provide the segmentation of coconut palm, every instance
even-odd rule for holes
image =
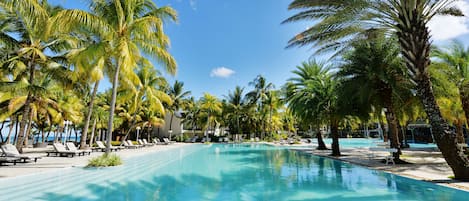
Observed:
[[[445,72],[451,75],[447,77],[455,83],[459,91],[460,100],[461,100],[464,113],[465,113],[466,120],[469,119],[469,47],[464,49],[464,45],[459,41],[454,41],[451,45],[441,48],[435,48],[432,52],[432,56],[436,57],[440,61],[448,65],[450,69],[450,71]]]
[[[338,128],[341,117],[339,116],[337,103],[338,97],[337,90],[339,83],[329,71],[330,68],[324,64],[318,63],[314,61],[305,62],[295,70],[292,72],[297,76],[289,79],[290,83],[286,87],[286,99],[289,107],[293,114],[303,121],[321,121],[329,123],[333,140],[332,145],[332,155],[336,156],[340,156],[340,153],[338,137]],[[321,143],[322,137],[318,132],[318,143]],[[322,145],[321,149],[325,149],[325,144]],[[312,124],[316,122],[308,122]]]
[[[208,131],[210,130],[211,126],[212,118],[221,113],[222,111],[222,103],[214,96],[208,93],[204,93],[204,95],[200,100],[200,109],[201,111],[206,113],[207,117],[207,128],[205,134],[206,132],[206,139],[208,142]]]
[[[59,52],[64,50],[73,44],[72,38],[60,34],[53,27],[58,13],[61,9],[58,7],[52,7],[46,1],[28,0],[6,0],[1,2],[2,9],[16,20],[12,24],[15,28],[18,37],[4,37],[2,41],[8,41],[7,46],[15,46],[11,44],[21,44],[21,46],[16,45],[17,49],[14,50],[8,60],[3,62],[5,65],[23,72],[17,75],[24,77],[28,84],[34,85],[39,69],[51,67],[53,58],[46,52]],[[33,93],[28,93],[23,109],[18,138],[17,148],[21,151],[28,134],[26,129],[28,125],[28,120],[30,116]],[[16,79],[19,80],[18,76]]]
[[[297,66],[297,69],[292,72],[298,77],[290,78],[285,87],[285,94],[288,107],[294,116],[295,116],[302,122],[308,126],[312,125],[316,126],[317,130],[316,135],[318,142],[317,150],[326,150],[327,148],[323,140],[321,132],[319,130],[321,123],[324,121],[323,116],[320,115],[321,111],[314,101],[318,100],[306,99],[305,101],[304,96],[313,97],[314,91],[311,87],[312,80],[321,78],[319,77],[326,73],[325,71],[325,67],[321,66],[324,65],[314,62],[303,62],[301,66]]]
[[[265,132],[265,119],[267,111],[264,106],[264,103],[267,98],[269,91],[273,90],[274,86],[272,83],[267,82],[267,80],[262,75],[258,75],[253,81],[248,84],[254,87],[253,91],[249,92],[247,96],[253,104],[257,104],[257,114],[260,115],[261,122],[262,126],[261,137],[264,138]]]
[[[109,52],[113,52],[112,58],[114,60],[112,80],[112,96],[110,106],[110,114],[107,133],[107,154],[110,150],[114,113],[119,79],[120,74],[131,76],[133,75],[133,70],[142,56],[140,52],[153,57],[162,64],[165,69],[170,73],[174,74],[176,70],[176,62],[166,49],[169,45],[169,40],[163,31],[163,24],[165,20],[170,19],[176,22],[177,18],[176,12],[170,7],[157,7],[153,1],[149,0],[92,0],[90,8],[93,14],[79,10],[69,10],[63,14],[63,18],[56,22],[60,25],[61,29],[68,30],[77,25],[86,25],[91,30],[97,33],[108,41]]]
[[[168,108],[167,108],[171,116],[170,119],[169,126],[169,130],[172,130],[172,125],[174,114],[175,112],[179,112],[187,103],[187,97],[192,93],[189,91],[185,91],[184,88],[184,83],[176,80],[173,86],[169,87],[168,91],[167,91],[169,96],[171,97],[172,103]],[[171,131],[170,133],[170,140],[171,138]]]
[[[246,112],[248,105],[249,107],[249,102],[245,97],[243,94],[244,88],[239,87],[241,86],[236,86],[234,91],[233,92],[229,92],[224,103],[224,107],[223,111],[228,122],[228,126],[232,132],[236,132],[236,134],[240,134],[242,133],[242,129],[240,123],[241,120]]]
[[[428,23],[435,15],[446,15],[463,16],[462,12],[452,4],[458,0],[366,0],[350,1],[346,0],[328,1],[316,1],[294,0],[288,8],[302,10],[285,21],[290,22],[304,20],[310,20],[317,23],[299,34],[289,41],[289,47],[311,45],[318,46],[320,51],[343,49],[349,47],[351,43],[357,39],[365,38],[379,30],[383,32],[393,33],[397,36],[406,65],[412,81],[416,83],[416,93],[423,105],[428,118],[432,127],[432,131],[438,146],[457,179],[469,179],[469,158],[465,157],[457,147],[456,135],[442,116],[433,91],[428,70],[430,63],[429,53],[431,45]]]
[[[411,94],[404,63],[400,56],[400,50],[396,41],[388,38],[382,37],[359,42],[353,44],[354,50],[344,56],[345,63],[337,73],[342,82],[342,90],[346,97],[360,101],[359,105],[371,105],[377,108],[385,108],[385,114],[389,127],[391,139],[391,147],[398,149],[398,152],[394,154],[396,162],[400,162],[399,156],[400,154],[400,143],[398,127],[398,121],[395,109],[398,105],[398,101],[402,99],[399,95],[404,93]]]

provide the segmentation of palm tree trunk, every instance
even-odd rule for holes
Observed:
[[[112,84],[112,96],[111,101],[109,118],[107,131],[106,136],[106,152],[104,153],[109,154],[110,152],[111,142],[113,127],[113,120],[116,102],[117,92],[119,75],[120,67],[120,63],[118,60],[116,67]]]
[[[26,131],[27,135],[25,137],[23,141],[24,145],[25,146],[26,146],[30,143],[28,142],[29,138],[29,135],[31,132],[32,125],[33,115],[32,111],[29,112],[29,117],[27,125],[27,129]]]
[[[1,141],[0,142],[3,143],[4,141],[4,140],[3,136],[2,131],[4,127],[4,125],[6,121],[3,121],[0,128],[0,137]]]
[[[426,79],[420,79],[418,83],[417,92],[424,106],[424,108],[430,121],[432,128],[432,132],[435,140],[444,157],[448,164],[452,168],[455,178],[456,179],[469,179],[469,158],[462,152],[464,151],[457,148],[457,141],[456,134],[442,117],[438,106],[434,97],[431,84],[430,79],[427,74]]]
[[[398,128],[397,122],[392,104],[393,103],[389,103],[392,100],[389,100],[387,105],[386,112],[385,111],[386,120],[388,124],[391,141],[391,148],[396,148],[398,152],[394,152],[393,154],[394,160],[395,158],[396,163],[403,162],[400,160],[401,150]]]
[[[14,126],[15,125],[17,121],[16,120],[14,124],[13,117],[10,117],[10,122],[9,129],[6,141],[6,144],[10,144],[11,142],[11,134],[13,130]]]
[[[99,82],[99,80],[95,82],[92,94],[90,101],[88,105],[88,109],[86,118],[80,141],[80,149],[86,149],[86,145],[88,130],[89,124],[91,120],[92,112],[93,110],[94,100],[96,96],[100,80]]]
[[[339,140],[338,125],[338,121],[331,117],[330,121],[332,140],[332,156],[339,156],[341,155],[339,145]]]
[[[430,64],[430,59],[429,55],[431,48],[430,36],[427,24],[426,18],[419,16],[422,13],[411,7],[412,10],[407,10],[400,12],[398,18],[405,22],[411,19],[409,23],[399,23],[397,34],[404,58],[406,62],[407,68],[417,85],[416,90],[432,127],[432,131],[434,138],[446,161],[453,171],[455,179],[469,180],[469,159],[457,145],[456,133],[452,130],[442,116],[434,95],[430,78],[428,74],[427,69]]]
[[[19,132],[18,131],[19,121],[20,123],[19,118],[19,114],[17,117],[16,115],[15,130],[15,134],[14,138],[13,143],[14,144],[16,145],[18,141],[17,142]]]
[[[91,136],[89,140],[89,145],[92,146],[93,144],[93,142],[95,134],[97,122],[97,118],[94,118],[93,125],[91,131]]]
[[[20,128],[18,137],[18,141],[16,145],[17,148],[20,153],[22,152],[22,147],[23,149],[25,138],[30,134],[26,132],[29,114],[30,112],[30,105],[32,101],[32,95],[29,91],[24,105],[22,119],[20,123]],[[35,70],[33,65],[32,60],[34,60],[34,56],[29,62],[28,60],[29,78],[29,83],[31,86],[34,82],[34,77]]]
[[[318,127],[317,132],[316,136],[317,134],[318,147],[315,149],[320,150],[327,150],[327,148],[324,142],[322,134],[319,128],[319,124]]]

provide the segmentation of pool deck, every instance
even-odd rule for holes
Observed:
[[[33,162],[25,163],[17,163],[17,165],[10,164],[6,165],[0,166],[0,178],[13,177],[33,174],[51,171],[56,171],[65,168],[78,167],[82,167],[86,166],[89,160],[94,157],[99,156],[103,154],[103,152],[92,152],[91,155],[82,156],[68,157],[46,157],[45,153],[30,154],[35,155],[42,156],[42,159],[38,159],[37,163]],[[111,152],[117,154],[123,159],[139,156],[150,153],[166,150],[180,148],[180,147],[189,145],[191,144],[177,143],[167,145],[159,145],[137,149],[127,149],[115,152]],[[31,150],[26,150],[26,154],[29,151],[35,152],[32,148]]]
[[[309,145],[307,144],[291,145],[292,149],[303,151],[312,154],[363,166],[373,169],[379,170],[406,177],[418,180],[430,182],[442,185],[467,191],[469,191],[469,182],[464,182],[451,179],[449,178],[453,176],[452,171],[439,151],[435,148],[414,148],[406,149],[402,151],[401,159],[410,163],[411,164],[405,164],[387,165],[383,162],[383,158],[390,153],[389,152],[377,151],[372,152],[367,148],[341,148],[341,152],[342,156],[338,157],[331,156],[331,150],[316,150],[314,145],[309,148],[299,147]],[[270,144],[278,146],[278,144],[268,143]]]

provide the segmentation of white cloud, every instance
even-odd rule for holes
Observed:
[[[189,3],[191,7],[193,10],[197,10],[197,5],[196,0],[189,0]]]
[[[466,16],[463,17],[443,16],[437,16],[432,19],[429,23],[429,27],[431,31],[432,39],[437,40],[445,40],[452,39],[465,34],[469,33],[469,19],[466,15],[469,15],[469,2],[467,0],[463,1],[459,1],[454,4],[459,7]]]
[[[214,77],[227,78],[234,74],[236,74],[234,73],[236,72],[231,69],[224,67],[217,67],[219,68],[212,69],[212,70],[210,74],[211,77]]]

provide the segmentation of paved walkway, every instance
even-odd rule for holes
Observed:
[[[0,166],[0,178],[8,177],[12,177],[24,175],[33,174],[41,172],[52,171],[56,171],[60,169],[74,167],[82,167],[86,166],[89,160],[94,157],[99,156],[103,154],[103,152],[92,152],[90,156],[86,155],[87,156],[64,157],[46,157],[46,154],[42,153],[35,153],[30,155],[36,155],[43,156],[42,159],[38,159],[37,163],[32,162],[28,163],[17,163],[17,165],[9,164],[6,166]],[[165,150],[178,148],[182,146],[186,146],[190,144],[179,143],[175,143],[170,145],[159,145],[137,149],[127,149],[115,152],[118,155],[123,159],[137,156],[155,152]],[[29,150],[25,150],[26,154]]]

